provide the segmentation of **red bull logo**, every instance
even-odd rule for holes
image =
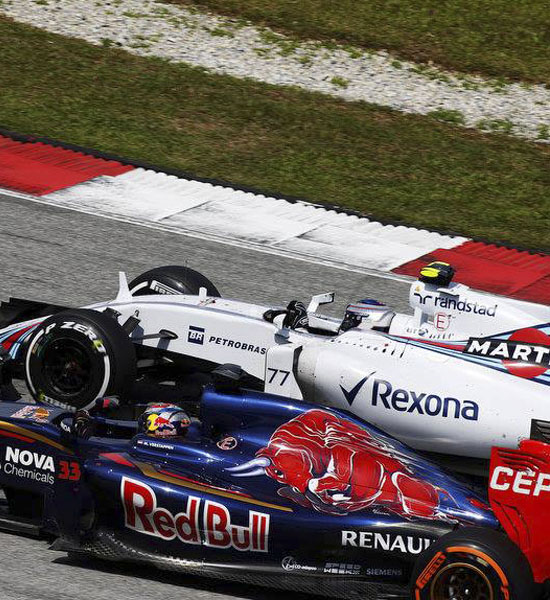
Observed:
[[[222,504],[192,496],[188,496],[186,509],[175,515],[165,509],[158,507],[155,492],[147,485],[139,481],[124,477],[121,483],[121,495],[125,516],[125,526],[129,529],[168,541],[177,539],[186,544],[199,544],[222,549],[232,548],[240,551],[267,552],[270,521],[270,515],[249,510],[249,521],[247,526],[234,525],[231,521],[231,516],[227,508]]]
[[[401,456],[392,448],[351,421],[340,418],[325,410],[310,410],[279,427],[272,435],[268,445],[257,452],[256,458],[244,464],[228,469],[235,477],[266,475],[284,485],[277,493],[305,507],[310,507],[320,512],[341,515],[374,507],[384,507],[392,512],[403,516],[448,519],[439,509],[440,493],[448,495],[445,491],[417,478]]]

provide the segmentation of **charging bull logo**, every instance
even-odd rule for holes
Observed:
[[[273,434],[268,445],[257,452],[256,458],[244,464],[228,469],[235,477],[266,475],[287,486],[279,489],[278,494],[306,507],[311,507],[320,512],[340,515],[373,507],[383,507],[402,516],[444,519],[449,518],[439,511],[440,493],[448,497],[447,492],[417,478],[405,463],[397,458],[394,450],[352,422],[338,417],[324,410],[311,410],[280,426]]]

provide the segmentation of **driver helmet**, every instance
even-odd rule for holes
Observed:
[[[146,434],[150,436],[163,438],[170,437],[184,437],[190,425],[191,421],[186,412],[178,406],[171,404],[150,403],[138,420],[138,432]]]

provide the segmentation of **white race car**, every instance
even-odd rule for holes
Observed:
[[[528,438],[533,420],[550,421],[550,307],[480,293],[452,282],[453,268],[441,262],[427,267],[409,289],[412,315],[396,313],[382,303],[369,299],[350,304],[342,320],[320,315],[319,307],[333,301],[333,293],[314,296],[307,307],[294,300],[285,308],[275,308],[221,298],[215,286],[200,274],[184,267],[164,267],[144,273],[129,285],[121,273],[120,288],[117,298],[82,309],[66,310],[12,299],[0,309],[0,342],[4,348],[3,396],[12,396],[11,377],[24,377],[36,402],[77,409],[89,407],[107,395],[131,396],[130,384],[143,379],[143,374],[155,374],[158,381],[176,380],[185,372],[214,373],[226,385],[245,385],[293,399],[346,408],[417,449],[451,455],[486,459],[493,445],[516,447],[521,438]]]

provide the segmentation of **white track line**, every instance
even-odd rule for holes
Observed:
[[[66,204],[62,204],[55,199],[47,196],[39,197],[0,188],[0,195],[54,207],[59,209],[68,210],[125,223],[136,226],[178,235],[199,239],[272,255],[278,256],[283,258],[321,265],[345,271],[363,274],[383,279],[391,280],[409,285],[412,278],[387,272],[382,272],[372,269],[343,264],[337,261],[333,261],[263,245],[242,240],[232,239],[224,236],[188,230],[180,226],[172,226],[161,222],[145,221],[140,218],[133,217],[126,215],[111,213],[84,206],[70,206]]]

